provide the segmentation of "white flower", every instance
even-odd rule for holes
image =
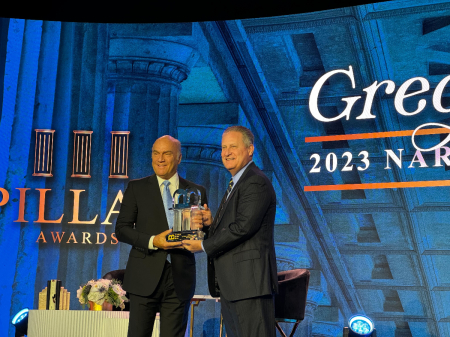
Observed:
[[[124,302],[129,300],[125,296],[126,293],[119,284],[115,283],[118,281],[114,280],[99,279],[98,281],[91,280],[77,290],[77,297],[82,305],[87,303],[85,296],[88,288],[87,299],[88,301],[92,301],[98,305],[102,305],[106,300],[110,303],[115,302],[114,305],[119,306],[123,311],[124,307]],[[119,300],[113,300],[109,297],[108,292],[110,288],[118,295]],[[83,297],[83,290],[86,293]]]
[[[111,281],[106,279],[100,279],[97,281],[97,285],[98,284],[105,286],[107,288],[109,288],[111,284]]]
[[[83,296],[81,294],[83,290],[83,287],[79,286],[81,287],[77,290],[77,298],[78,298],[80,303],[82,304],[86,304],[85,300]]]
[[[125,296],[126,293],[119,284],[116,284],[112,286],[113,289],[115,293],[117,293],[120,297]]]

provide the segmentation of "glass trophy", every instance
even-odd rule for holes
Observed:
[[[167,242],[175,242],[185,240],[202,240],[204,237],[204,232],[200,229],[195,227],[195,223],[192,221],[193,217],[202,216],[201,210],[205,209],[201,205],[201,194],[199,190],[187,189],[188,190],[179,189],[174,192],[173,199],[173,209],[174,215],[173,232],[167,236]]]

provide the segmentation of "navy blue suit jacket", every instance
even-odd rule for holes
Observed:
[[[221,296],[231,301],[267,295],[277,292],[278,288],[276,260],[274,244],[274,225],[276,209],[276,194],[270,181],[265,174],[252,162],[246,169],[228,198],[221,203],[203,245],[204,249],[208,256],[208,279],[210,294],[215,297]]]

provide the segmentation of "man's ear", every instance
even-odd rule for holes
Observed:
[[[255,145],[251,144],[248,149],[248,152],[250,156],[253,156],[254,150],[254,146]]]
[[[178,164],[180,164],[182,158],[182,154],[180,153],[178,160]]]

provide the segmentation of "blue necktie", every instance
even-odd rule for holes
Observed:
[[[173,228],[174,215],[173,211],[168,209],[173,207],[173,200],[169,189],[170,181],[166,180],[162,183],[164,184],[163,197],[163,201],[166,214],[167,221],[169,226],[169,229]]]

